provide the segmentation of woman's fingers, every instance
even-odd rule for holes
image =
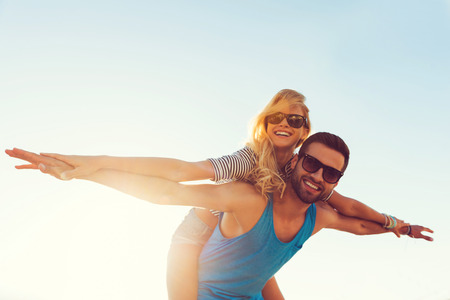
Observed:
[[[73,166],[73,162],[69,159],[67,155],[63,155],[55,153],[40,153],[42,156],[51,158],[56,159],[65,163]]]

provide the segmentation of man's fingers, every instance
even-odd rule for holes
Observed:
[[[420,238],[424,239],[428,241],[433,241],[433,238],[422,234],[420,234],[414,238]]]
[[[38,167],[34,164],[28,164],[26,165],[18,165],[14,167],[17,169],[38,169]]]
[[[48,167],[45,165],[41,163],[38,165],[39,170],[44,173],[47,173]]]
[[[425,235],[423,236],[425,240],[429,241],[433,241],[434,239],[432,237],[426,236]]]
[[[61,174],[62,178],[64,175],[64,179],[67,180],[78,178],[88,175],[92,174],[94,172],[93,170],[88,168],[78,167],[79,168],[74,168],[76,169],[66,171]]]
[[[423,234],[421,233],[424,232],[434,233],[434,231],[428,228],[422,226],[416,225],[412,225],[411,228],[412,228],[411,233],[409,236],[413,238],[420,238],[424,239],[428,241],[432,241],[435,240],[431,237]]]
[[[61,178],[64,180],[70,180],[79,176],[86,175],[78,168],[75,169],[70,171],[68,171],[61,173]]]
[[[424,227],[422,231],[426,231],[432,233],[434,233],[434,231],[428,228]]]
[[[51,175],[59,179],[63,179],[64,180],[60,175],[60,171],[58,171],[58,167],[56,167],[45,165],[41,163],[40,165],[39,163],[39,168],[43,173]]]

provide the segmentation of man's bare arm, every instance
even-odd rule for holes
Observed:
[[[245,192],[252,188],[250,185],[240,182],[234,182],[229,184],[219,185],[206,184],[198,185],[187,185],[171,181],[163,178],[147,176],[113,170],[103,169],[97,171],[90,175],[80,178],[86,180],[94,182],[110,187],[127,194],[152,203],[162,205],[177,205],[201,207],[226,212],[232,212],[239,208],[242,203],[242,197],[245,197]]]
[[[324,228],[329,228],[347,232],[359,235],[366,235],[386,233],[392,231],[384,228],[380,225],[376,223],[365,220],[344,216],[338,213],[326,205],[319,205],[317,207],[317,219],[315,228],[313,234]],[[411,230],[416,233],[416,238],[421,238],[430,241],[434,240],[432,238],[422,234],[422,231],[433,232],[431,229],[418,225],[411,225]],[[408,233],[408,225],[400,229],[400,233],[404,235]]]
[[[79,178],[102,184],[144,200],[157,204],[168,205],[178,205],[195,206],[224,211],[233,211],[236,205],[244,202],[239,200],[246,195],[249,190],[255,190],[249,185],[241,182],[237,182],[225,187],[221,185],[183,185],[163,178],[147,176],[109,169],[102,169]],[[73,166],[65,162],[49,156],[45,156],[18,149],[6,150],[6,153],[11,156],[28,162],[28,165],[20,165],[18,169],[39,169],[44,173],[51,175],[61,180],[61,174],[73,169]]]

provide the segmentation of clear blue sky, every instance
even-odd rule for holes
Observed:
[[[450,1],[185,1],[51,1],[34,1],[0,1],[0,144],[2,149],[16,147],[38,152],[140,156],[166,156],[195,161],[230,153],[240,148],[246,140],[248,123],[278,90],[290,87],[306,95],[314,131],[331,131],[345,139],[352,150],[349,169],[337,188],[339,192],[357,199],[378,210],[436,230],[433,243],[388,235],[365,237],[330,231],[322,232],[308,241],[300,252],[276,276],[287,299],[449,299],[450,253],[449,191],[450,103]],[[62,182],[31,171],[18,171],[13,168],[16,161],[4,155],[0,160],[0,298],[33,300],[88,299],[165,299],[165,260],[171,234],[186,212],[186,208],[159,207],[87,182]]]

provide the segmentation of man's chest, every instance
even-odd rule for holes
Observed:
[[[293,240],[303,226],[305,220],[304,216],[300,216],[289,218],[278,216],[274,213],[274,230],[277,237],[281,242],[287,243]]]

